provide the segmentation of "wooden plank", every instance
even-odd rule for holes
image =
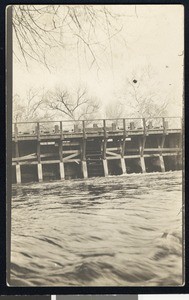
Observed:
[[[111,148],[107,147],[107,150],[110,151],[120,151],[120,147],[113,147]]]
[[[12,161],[19,161],[19,162],[23,160],[28,160],[37,158],[37,157],[36,153],[34,153],[29,155],[13,158],[12,157]]]
[[[159,155],[160,149],[162,152],[171,151],[181,151],[181,149],[179,148],[162,148],[162,149],[158,147],[159,148],[146,148],[142,151],[145,152],[158,152]],[[136,148],[132,149],[129,149],[127,148],[126,152],[137,152],[140,150]]]
[[[120,154],[117,154],[113,152],[107,151],[106,150],[106,154],[117,157],[120,159]]]
[[[68,156],[63,158],[63,162],[66,162],[67,160],[78,156],[78,153],[73,153],[75,154],[72,154]]]
[[[64,133],[64,138],[69,139],[67,138],[73,139],[80,138],[84,137],[82,133]],[[57,140],[60,136],[59,134],[55,135],[56,134],[50,134],[52,135],[48,135],[40,136],[41,141],[42,140],[53,139]],[[36,140],[38,136],[34,135],[27,136],[22,135],[18,135],[18,140]],[[143,131],[140,131],[136,130],[134,131],[127,131],[127,135],[130,137],[135,136],[141,136],[141,135]],[[87,136],[88,137],[90,138],[95,137],[97,138],[105,136],[103,132],[95,133],[96,132],[92,133],[88,133]],[[153,130],[148,131],[148,135],[153,135],[157,134],[158,135],[163,133],[163,129],[157,129],[152,131]],[[122,131],[119,131],[109,134],[109,137],[113,137],[115,136],[119,137],[123,136],[123,132]],[[181,129],[167,129],[167,133],[165,134],[177,133],[181,133]],[[13,135],[13,139],[14,141],[14,137]]]
[[[125,160],[126,159],[139,158],[140,158],[140,155],[124,155]]]
[[[63,154],[68,154],[75,153],[80,154],[80,151],[78,150],[63,150]]]
[[[107,156],[106,159],[109,160],[120,160],[120,155],[118,156],[114,157],[116,156]],[[125,157],[125,156],[124,155],[124,157]]]
[[[69,142],[64,140],[62,145],[64,146],[62,147],[78,146],[80,146],[80,142]]]
[[[60,162],[60,160],[50,160],[46,161],[41,161],[42,166],[44,164],[59,164]]]

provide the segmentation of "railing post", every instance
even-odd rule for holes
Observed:
[[[18,132],[17,123],[15,123],[14,126],[14,130],[15,142],[17,142],[18,138]]]
[[[164,117],[162,118],[163,126],[163,134],[166,135],[167,133],[167,122],[166,122]]]
[[[144,157],[144,151],[146,139],[146,136],[143,136],[143,138],[142,136],[140,140],[139,138],[139,145],[140,161],[142,173],[145,173],[146,171],[146,169]]]
[[[60,161],[59,165],[60,175],[60,179],[63,180],[65,179],[64,162],[63,164],[63,151],[62,142],[63,138],[62,125],[62,121],[60,121],[60,134],[59,149],[59,155]]]
[[[40,140],[40,124],[41,123],[37,122],[37,138],[39,142]]]
[[[43,174],[41,160],[40,145],[40,124],[41,123],[37,122],[37,158],[38,162],[37,166],[38,180],[39,182],[43,181]]]
[[[164,146],[165,140],[165,136],[164,133],[160,142],[160,139],[158,139],[159,156],[159,158],[160,168],[162,172],[165,172],[165,168],[164,159],[162,154],[162,150]]]
[[[105,177],[108,176],[108,166],[106,156],[107,140],[107,134],[106,125],[106,121],[104,118],[103,123],[104,138],[103,141],[103,163],[104,175]]]
[[[63,139],[63,134],[62,121],[60,121],[60,136],[61,142]]]
[[[82,123],[83,131],[83,138],[86,139],[86,132],[85,121],[83,119]]]
[[[83,119],[82,123],[83,131],[82,149],[82,152],[81,163],[83,178],[88,178],[87,162],[86,161],[86,144],[87,140],[86,142],[87,137],[86,134],[85,122]]]
[[[148,134],[147,133],[146,121],[145,118],[142,118],[143,124],[144,135]]]
[[[128,135],[126,129],[126,121],[127,120],[123,119],[123,136],[125,139]]]

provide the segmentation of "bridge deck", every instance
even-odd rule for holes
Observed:
[[[181,133],[182,122],[181,118],[174,117],[176,118],[157,118],[147,119],[143,118],[123,119],[104,119],[81,121],[57,121],[35,122],[26,122],[14,123],[13,131],[12,136],[13,141],[22,140],[42,140],[53,139],[51,140],[60,139],[67,139],[94,138],[112,137],[142,135],[147,135],[177,133]]]
[[[63,130],[62,135],[62,139],[79,139],[83,138],[83,133],[71,132],[64,132]],[[40,140],[53,140],[60,139],[60,133],[41,133],[40,136]],[[20,140],[36,140],[39,138],[37,134],[28,133],[26,134],[22,133],[17,135],[17,139]],[[103,138],[104,134],[103,132],[89,132],[84,133],[86,134],[85,138]],[[113,138],[114,137],[120,137],[124,135],[124,132],[119,130],[120,131],[117,131],[107,132],[107,137]],[[145,135],[155,135],[164,134],[164,133],[163,129],[156,129],[152,130],[149,130],[145,132]],[[130,130],[129,132],[128,130],[126,136],[132,136],[143,135],[144,131],[142,130]],[[176,133],[181,133],[181,129],[168,129],[165,134]],[[12,135],[12,139],[14,142],[15,138],[15,134]]]

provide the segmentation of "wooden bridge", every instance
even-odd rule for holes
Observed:
[[[154,118],[150,119],[138,118],[110,119],[101,119],[77,121],[57,121],[35,122],[22,122],[13,124],[12,141],[12,166],[13,170],[12,175],[13,182],[20,183],[22,182],[78,178],[86,178],[96,176],[101,176],[116,175],[137,172],[147,172],[176,170],[182,168],[182,119],[178,117],[171,118]]]

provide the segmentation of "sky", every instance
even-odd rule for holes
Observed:
[[[76,86],[81,85],[85,85],[93,95],[99,99],[103,105],[114,102],[125,97],[127,87],[126,81],[132,79],[135,75],[148,66],[153,70],[152,80],[156,81],[159,90],[160,98],[168,97],[169,101],[169,115],[182,115],[183,103],[183,79],[184,19],[184,10],[182,5],[112,5],[107,8],[114,13],[119,14],[119,18],[111,21],[111,26],[116,27],[119,32],[110,41],[105,39],[104,35],[100,26],[96,28],[96,33],[98,40],[103,41],[105,51],[96,46],[93,48],[98,59],[100,69],[94,64],[90,70],[88,65],[91,60],[90,53],[87,54],[87,60],[84,54],[85,49],[80,42],[79,47],[79,55],[75,45],[51,50],[48,54],[50,63],[52,67],[50,71],[45,67],[38,63],[30,61],[28,70],[24,63],[18,61],[14,56],[13,65],[13,86],[14,94],[19,94],[24,99],[27,89],[44,87],[47,90],[51,90],[57,86],[65,86],[71,89]],[[13,46],[14,51],[17,52],[18,46],[14,35]],[[72,36],[68,34],[66,41],[72,42]],[[113,28],[110,34],[114,33]]]

